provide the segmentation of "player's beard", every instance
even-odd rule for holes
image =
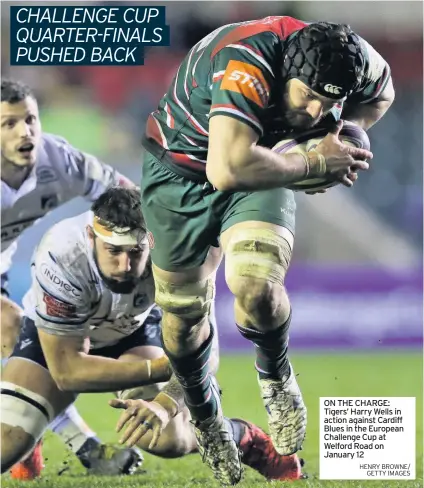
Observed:
[[[306,130],[310,129],[315,126],[319,123],[321,119],[313,119],[309,116],[302,113],[296,113],[288,112],[283,115],[284,121],[287,126],[294,130]]]
[[[296,131],[301,131],[310,129],[318,124],[322,118],[321,116],[317,119],[312,118],[305,110],[301,110],[293,107],[291,103],[287,93],[284,92],[282,102],[282,119],[285,126],[290,129]]]
[[[96,266],[100,277],[108,289],[114,293],[121,294],[130,294],[135,288],[137,284],[138,280],[134,276],[128,279],[123,281],[119,281],[115,279],[105,276],[102,271],[99,265],[97,251],[96,246],[94,246],[93,251],[93,255]]]

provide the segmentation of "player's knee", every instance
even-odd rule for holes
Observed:
[[[286,239],[270,229],[247,228],[234,231],[227,246],[226,259],[226,280],[228,286],[237,299],[240,305],[248,312],[261,310],[265,315],[272,314],[284,303],[286,296],[284,286],[284,281],[291,257],[291,245]]]
[[[240,278],[232,288],[229,284],[231,290],[234,294],[240,307],[244,310],[247,315],[253,316],[268,317],[272,317],[276,315],[284,302],[285,290],[283,286],[272,282],[261,279],[249,278]]]
[[[50,422],[54,419],[54,413],[53,408],[48,401],[39,395],[27,389],[8,382],[1,382],[1,400],[0,404],[1,432],[2,469],[7,469],[17,462],[31,450],[42,436]]]
[[[155,300],[157,305],[162,308],[165,314],[172,314],[180,319],[196,323],[209,314],[210,309],[215,293],[215,285],[213,277],[208,277],[207,279],[193,283],[177,284],[170,283],[155,276],[155,283],[156,291]]]
[[[7,357],[11,354],[19,335],[22,317],[22,311],[19,306],[8,299],[2,296],[1,301],[1,352],[2,357]]]
[[[10,469],[15,464],[25,457],[35,447],[36,443],[35,439],[31,435],[24,431],[22,427],[15,427],[7,424],[1,423],[1,471],[2,473]]]

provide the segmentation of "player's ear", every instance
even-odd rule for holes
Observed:
[[[94,241],[95,235],[92,226],[88,225],[86,227],[87,234],[89,238],[91,245],[94,246]]]

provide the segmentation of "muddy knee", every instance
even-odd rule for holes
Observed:
[[[214,274],[207,278],[207,279],[192,283],[175,284],[165,281],[157,276],[155,276],[155,283],[156,291],[155,300],[157,305],[163,310],[164,314],[162,325],[163,335],[165,346],[172,347],[169,343],[172,337],[172,343],[179,343],[192,333],[196,326],[203,324],[203,321],[208,317],[215,294],[215,276]]]
[[[276,321],[280,323],[284,322],[289,315],[290,311],[289,301],[284,286],[284,281],[291,257],[292,249],[289,240],[270,229],[245,228],[234,231],[227,246],[226,257],[226,283],[236,298],[236,308],[240,310],[240,315],[245,314],[253,324],[259,322]]]
[[[39,395],[25,388],[6,382],[1,382],[1,400],[0,404],[1,432],[1,450],[2,472],[6,471],[30,453],[33,448],[44,433],[47,427],[54,417],[53,409],[49,402]]]
[[[30,453],[36,444],[36,440],[21,427],[15,427],[1,423],[1,471],[2,473],[9,470],[12,466],[24,458],[29,453]]]
[[[165,312],[176,316],[184,320],[193,321],[197,321],[209,315],[211,304],[215,295],[215,285],[214,281],[215,275],[208,277],[207,279],[191,283],[174,284],[166,281],[155,275],[155,283],[156,291],[155,300],[157,305]]]

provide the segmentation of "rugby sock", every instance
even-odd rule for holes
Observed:
[[[229,432],[231,433],[234,440],[237,446],[240,447],[241,441],[245,434],[247,426],[244,422],[238,419],[233,419],[225,418],[226,423],[228,427]]]
[[[191,413],[192,417],[195,421],[202,422],[209,419],[214,419],[218,411],[219,394],[215,389],[211,387],[211,377],[209,371],[209,361],[211,350],[214,331],[211,327],[209,337],[198,351],[188,356],[177,358],[172,356],[166,349],[162,339],[164,350],[171,364],[172,368],[184,391],[185,401]]]
[[[49,425],[49,429],[58,435],[63,441],[76,455],[89,439],[91,440],[89,444],[92,445],[94,440],[96,445],[101,444],[101,441],[97,438],[95,433],[90,429],[79,414],[75,406],[71,405]]]
[[[284,374],[288,374],[289,370],[289,363],[287,354],[290,322],[291,320],[291,312],[289,317],[285,323],[277,329],[266,332],[262,332],[237,325],[238,328],[243,337],[254,343],[256,351],[256,360],[255,367],[258,372],[260,379],[281,379]]]

